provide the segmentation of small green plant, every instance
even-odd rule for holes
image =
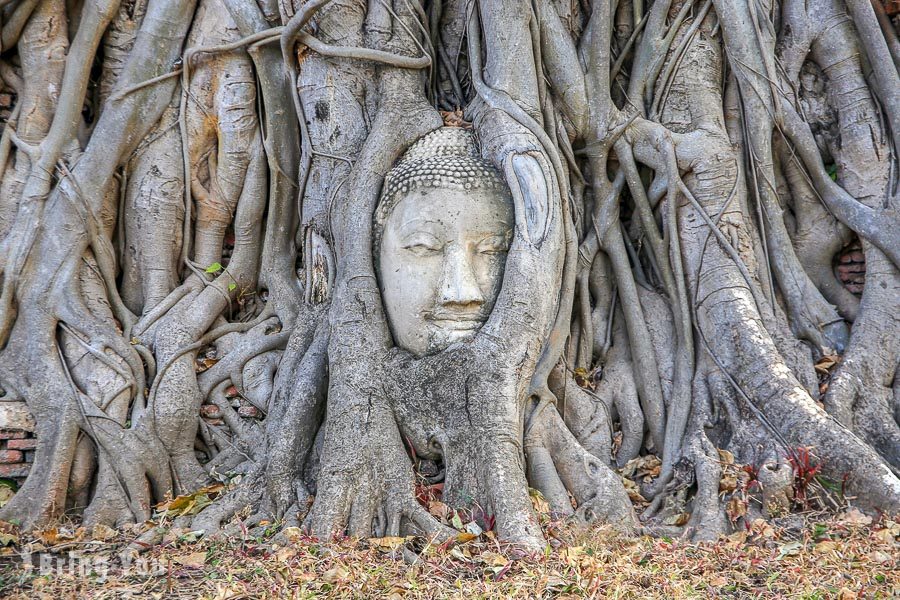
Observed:
[[[823,538],[828,537],[828,526],[822,523],[816,523],[813,528],[813,539],[817,541]]]

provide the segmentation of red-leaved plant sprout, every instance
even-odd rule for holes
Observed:
[[[794,492],[794,500],[804,508],[808,507],[808,491],[810,486],[814,481],[821,468],[821,464],[816,464],[810,447],[798,447],[793,449],[787,457],[787,459],[793,470],[794,476],[793,490]]]

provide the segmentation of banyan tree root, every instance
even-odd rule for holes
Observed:
[[[208,534],[275,520],[318,535],[390,536],[410,532],[448,540],[454,533],[417,500],[417,481],[441,484],[442,500],[508,541],[536,551],[545,544],[529,487],[541,493],[555,518],[711,538],[757,516],[772,518],[815,501],[830,509],[850,501],[867,510],[900,511],[900,385],[896,376],[900,340],[896,70],[891,45],[868,1],[751,3],[740,0],[600,0],[590,5],[544,0],[453,2],[174,0],[4,2],[0,78],[17,99],[0,141],[0,400],[24,400],[35,417],[38,444],[31,475],[0,516],[33,528],[68,514],[111,525],[149,519],[155,503],[220,480],[234,482],[227,494],[193,519]],[[466,128],[509,191],[514,225],[493,309],[472,339],[422,355],[401,347],[383,301],[373,220],[386,175],[412,144],[443,125]],[[859,301],[833,276],[833,257],[856,234],[866,257],[866,285]],[[653,465],[638,483],[620,478],[637,465]],[[202,405],[215,406],[216,419],[201,419]]]

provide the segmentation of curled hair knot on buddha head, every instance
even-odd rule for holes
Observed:
[[[374,249],[377,256],[384,224],[398,202],[411,192],[419,189],[430,188],[466,191],[474,189],[495,189],[509,195],[509,188],[494,166],[479,156],[474,135],[470,130],[457,127],[441,127],[418,140],[406,151],[386,176],[379,202],[374,215]]]

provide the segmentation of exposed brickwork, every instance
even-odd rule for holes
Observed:
[[[0,464],[0,477],[14,479],[20,485],[22,485],[27,477],[30,470],[30,464],[23,462],[19,463],[7,464]]]
[[[32,437],[33,438],[17,439],[9,439],[5,446],[9,449],[22,450],[32,450],[36,449],[37,443],[37,439]]]
[[[24,457],[23,452],[19,450],[14,450],[6,449],[4,450],[0,450],[0,463],[5,464],[11,464],[20,463],[24,462]]]
[[[200,415],[206,419],[219,419],[222,417],[222,413],[218,406],[211,404],[205,404],[200,407]]]
[[[23,484],[28,474],[33,461],[37,441],[33,433],[35,424],[33,417],[24,402],[18,401],[0,401],[0,478],[14,479],[18,485]]]
[[[838,278],[850,292],[859,295],[862,293],[865,282],[865,258],[858,240],[854,240],[839,253],[835,260],[835,273]]]
[[[246,406],[242,406],[238,409],[238,413],[241,417],[248,418],[258,418],[262,415],[259,409],[254,406],[244,405]]]
[[[14,479],[20,487],[27,477],[34,458],[36,439],[32,437],[21,437],[17,438],[0,440],[0,477]],[[20,433],[24,436],[27,432],[13,432]]]
[[[225,395],[229,400],[231,407],[235,409],[239,416],[245,419],[259,419],[263,417],[262,411],[241,397],[236,387],[232,385],[225,389]],[[213,404],[203,404],[200,408],[200,414],[204,421],[209,425],[224,425],[223,412],[219,407]]]

